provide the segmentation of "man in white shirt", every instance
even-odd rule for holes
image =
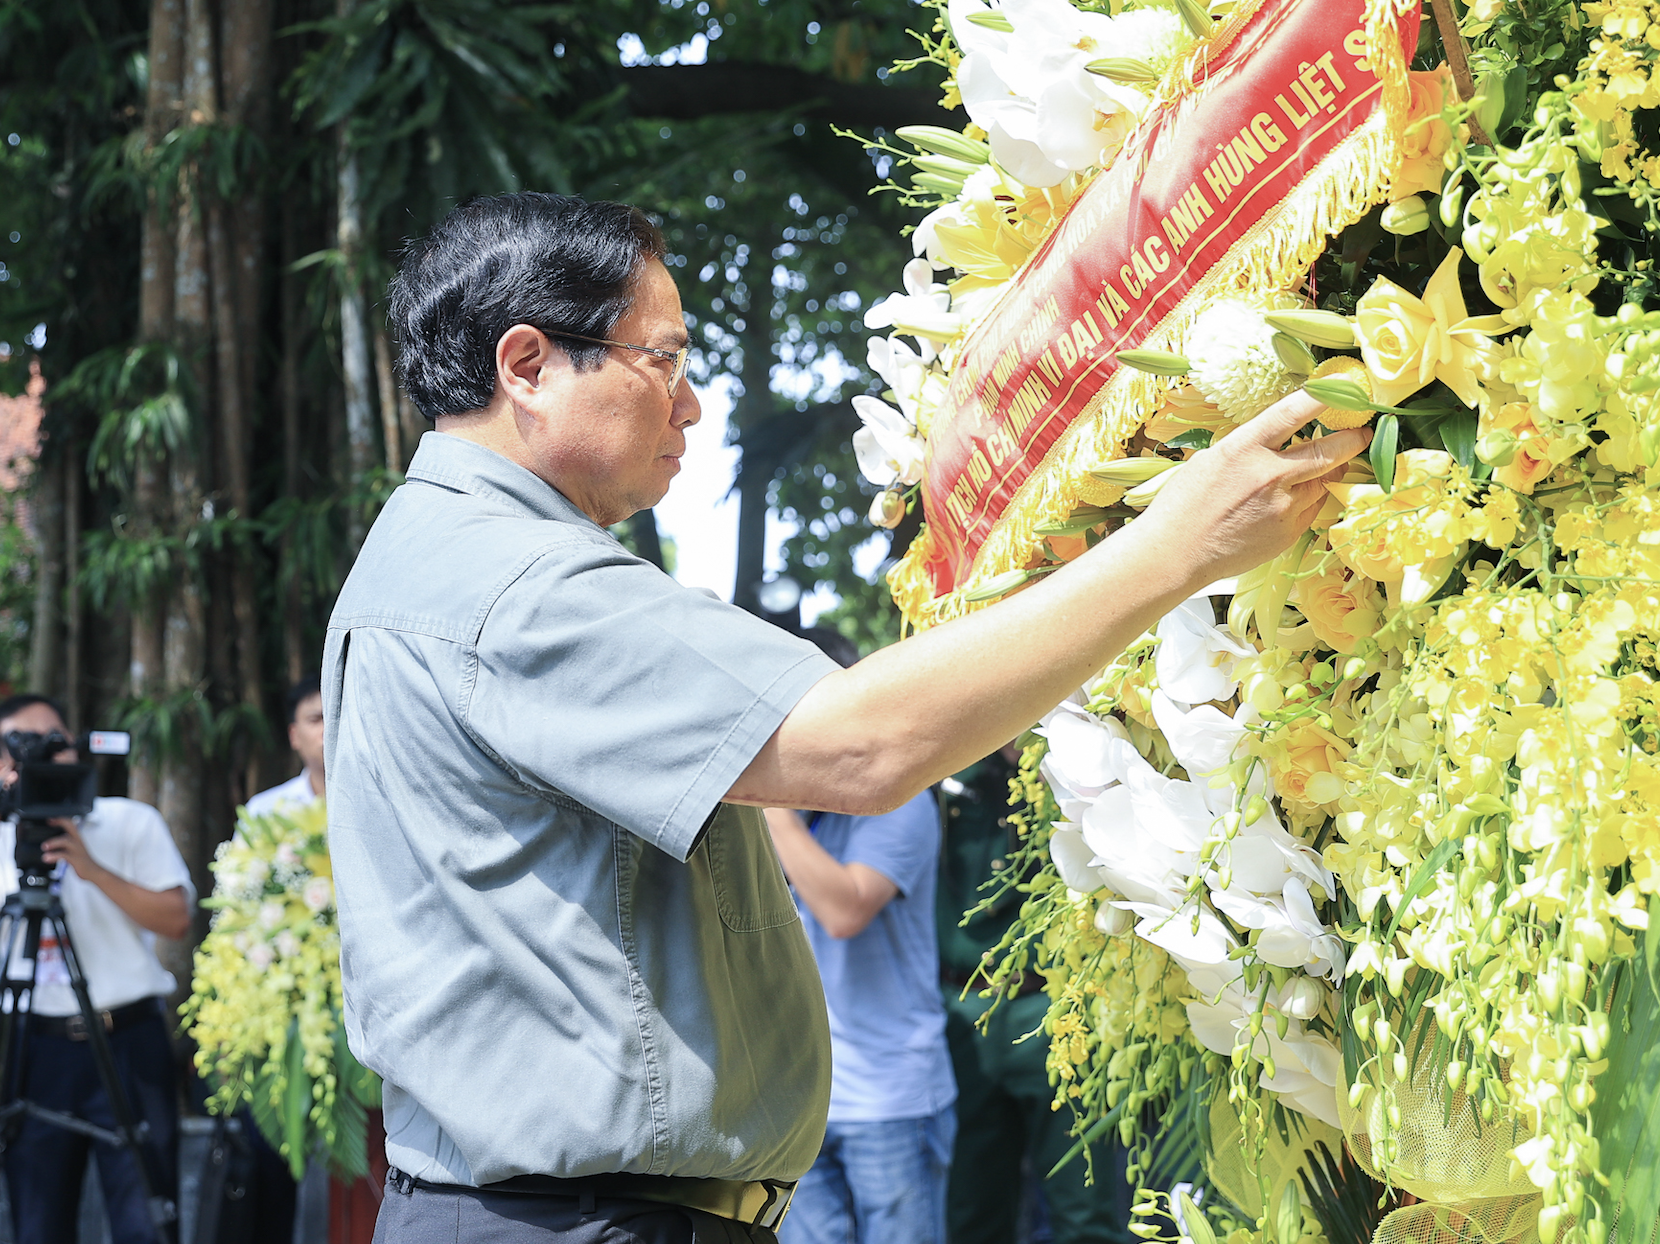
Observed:
[[[318,675],[311,673],[295,684],[287,695],[288,735],[291,746],[302,762],[301,772],[285,782],[254,795],[246,802],[249,815],[263,815],[286,805],[297,808],[306,806],[324,797],[323,708]]]
[[[124,798],[99,798],[85,818],[52,822],[62,833],[43,844],[42,856],[53,869],[67,925],[130,1105],[148,1127],[152,1171],[161,1179],[156,1195],[176,1197],[176,1105],[172,1055],[162,1001],[177,985],[153,952],[156,935],[182,939],[189,929],[196,896],[186,867],[161,816],[150,806]],[[22,1051],[25,1071],[22,1095],[38,1104],[113,1129],[117,1123],[98,1075],[61,950],[49,927],[42,936],[36,961],[36,985]],[[7,1147],[5,1162],[15,1238],[20,1244],[40,1244],[73,1238],[81,1184],[91,1143],[87,1137],[30,1117]],[[114,1244],[154,1240],[140,1173],[130,1151],[97,1143],[98,1169]],[[17,695],[0,702],[0,733],[69,734],[59,708],[41,695]],[[0,822],[0,895],[18,889],[14,821]],[[0,781],[15,781],[14,760],[0,747]],[[54,758],[72,764],[78,753],[69,747]],[[11,971],[24,976],[21,945]]]

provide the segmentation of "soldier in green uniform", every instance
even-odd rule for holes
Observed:
[[[971,976],[1017,916],[1023,895],[1011,890],[963,926],[962,915],[985,898],[979,887],[1004,869],[1018,842],[1009,818],[1009,781],[1015,772],[1017,755],[1012,744],[941,784],[945,826],[936,901],[942,986],[947,1007],[947,1036],[958,1088],[958,1130],[948,1183],[950,1244],[1012,1244],[1026,1235],[1019,1221],[1023,1157],[1039,1183],[1055,1244],[1135,1244],[1128,1230],[1130,1193],[1123,1177],[1124,1155],[1115,1143],[1096,1147],[1094,1186],[1085,1186],[1085,1163],[1080,1156],[1049,1180],[1043,1178],[1073,1145],[1071,1112],[1051,1110],[1054,1094],[1046,1069],[1048,1039],[1041,1033],[1021,1043],[1018,1039],[1040,1027],[1048,1002],[1036,973],[1028,973],[1016,995],[998,1006],[983,1036],[975,1025],[991,1003],[974,988],[961,998]]]

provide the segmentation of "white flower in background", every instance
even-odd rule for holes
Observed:
[[[1014,28],[1009,32],[992,31],[969,21],[972,14],[991,10],[979,0],[950,0],[949,13],[952,30],[965,56],[957,70],[957,85],[970,119],[986,130],[996,162],[1027,186],[1055,186],[1070,173],[1109,164],[1150,102],[1143,92],[1088,72],[1089,63],[1109,56],[1143,59],[1160,72],[1193,42],[1176,12],[1151,8],[1118,17],[1078,10],[1064,0],[1005,0],[998,10]]]
[[[1191,366],[1190,376],[1195,387],[1236,423],[1244,423],[1301,386],[1303,378],[1288,371],[1271,344],[1275,330],[1262,318],[1265,311],[1296,309],[1303,305],[1294,295],[1276,294],[1256,303],[1238,299],[1217,299],[1208,304],[1194,322],[1187,336],[1186,354]]]
[[[314,876],[305,885],[302,895],[302,900],[308,909],[314,913],[321,912],[332,905],[334,898],[331,879],[323,876]]]
[[[864,314],[865,327],[875,330],[890,328],[919,337],[922,344],[924,361],[932,361],[936,353],[935,346],[949,341],[959,333],[963,325],[962,317],[951,312],[951,296],[946,286],[933,281],[933,265],[926,259],[913,259],[903,268],[905,294],[893,294],[872,305]]]
[[[1306,883],[1297,876],[1286,880],[1280,897],[1262,897],[1235,889],[1211,891],[1211,897],[1216,906],[1240,925],[1261,931],[1256,948],[1261,959],[1275,966],[1304,969],[1313,974],[1334,979],[1341,973],[1344,961],[1342,940],[1317,916]]]
[[[291,929],[284,928],[272,939],[272,943],[278,955],[284,958],[291,958],[299,954],[301,949],[301,944],[299,939]]]
[[[878,487],[887,488],[897,483],[908,487],[920,481],[923,472],[925,443],[916,430],[899,411],[873,397],[858,395],[851,400],[864,426],[854,432],[852,440],[858,465],[865,478]]]
[[[274,900],[262,903],[259,908],[258,917],[259,927],[268,931],[277,928],[283,921],[286,914],[286,907],[283,902]]]
[[[270,945],[265,943],[259,943],[250,947],[247,952],[247,960],[257,971],[264,972],[271,967],[275,959],[275,953]]]
[[[1233,634],[1226,626],[1216,625],[1208,596],[1195,596],[1162,619],[1154,632],[1160,641],[1154,662],[1160,688],[1173,700],[1190,705],[1229,698],[1237,687],[1233,669],[1240,659],[1258,655],[1256,649]]]

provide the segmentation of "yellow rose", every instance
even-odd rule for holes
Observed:
[[[1450,99],[1456,99],[1456,89],[1450,69],[1443,64],[1434,70],[1409,73],[1410,105],[1408,125],[1401,142],[1402,164],[1393,181],[1390,194],[1392,201],[1420,193],[1440,194],[1446,171],[1442,160],[1453,139],[1452,131],[1441,115]]]
[[[1421,299],[1381,277],[1356,304],[1355,329],[1364,362],[1373,379],[1373,397],[1381,405],[1395,406],[1437,378],[1446,383],[1467,406],[1476,407],[1483,393],[1476,377],[1492,347],[1487,334],[1509,329],[1498,316],[1469,318],[1457,277],[1462,251],[1453,247],[1429,281]]]
[[[1493,480],[1517,492],[1531,494],[1538,482],[1551,473],[1555,466],[1548,452],[1548,440],[1535,424],[1532,406],[1523,400],[1499,405],[1490,404],[1481,414],[1477,434],[1484,436],[1491,432],[1504,431],[1514,437],[1516,442],[1515,454],[1508,463],[1494,469]]]
[[[1340,653],[1352,654],[1359,640],[1369,637],[1377,630],[1383,602],[1371,581],[1353,574],[1340,564],[1299,580],[1290,596],[1320,641]]]
[[[1333,733],[1304,719],[1267,736],[1262,742],[1275,789],[1281,798],[1306,809],[1335,803],[1343,792],[1343,783],[1336,773],[1350,752],[1350,746]]]

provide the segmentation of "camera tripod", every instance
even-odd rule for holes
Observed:
[[[157,1191],[157,1180],[144,1146],[147,1124],[137,1120],[116,1068],[100,1013],[92,1007],[85,977],[74,950],[61,898],[52,891],[45,869],[20,869],[19,888],[0,907],[0,945],[4,946],[0,980],[0,1067],[5,1079],[0,1091],[0,1154],[12,1145],[28,1118],[130,1151],[138,1170],[156,1239],[163,1244],[173,1244],[177,1212],[174,1202]],[[116,1123],[115,1131],[29,1100],[22,1094],[27,1081],[28,1045],[26,1039],[38,972],[38,955],[43,928],[49,925],[55,934],[98,1074]],[[29,976],[13,977],[12,968],[20,940]]]

